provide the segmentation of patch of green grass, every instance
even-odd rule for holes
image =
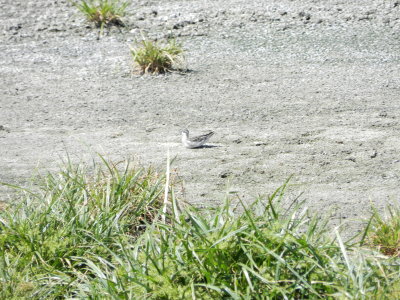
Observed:
[[[130,3],[130,1],[112,0],[81,0],[79,1],[72,1],[73,5],[77,7],[86,17],[89,21],[95,23],[96,26],[102,28],[107,25],[112,25],[125,26],[121,18],[125,15],[125,11],[127,7]]]
[[[59,296],[72,295],[78,284],[81,276],[89,276],[88,266],[81,260],[101,256],[107,259],[110,255],[110,250],[118,248],[116,244],[134,242],[138,235],[145,229],[144,225],[153,221],[162,203],[161,194],[163,177],[150,169],[131,168],[127,162],[125,166],[114,165],[103,160],[103,166],[96,165],[94,173],[89,172],[84,165],[73,165],[69,163],[57,174],[49,174],[34,181],[40,190],[34,191],[25,190],[17,204],[0,212],[0,299],[7,299],[16,295],[14,291],[28,295],[34,294],[47,299]]]
[[[162,195],[164,179],[153,171],[114,165],[103,160],[103,165],[89,173],[84,165],[70,165],[56,174],[50,174],[36,182],[41,184],[39,191],[25,190],[20,201],[0,212],[0,299],[46,299],[67,298],[90,299],[324,299],[395,299],[400,293],[400,266],[395,259],[385,258],[368,249],[343,241],[337,231],[332,235],[328,221],[314,216],[296,199],[288,209],[282,205],[286,184],[279,188],[269,197],[256,199],[251,205],[241,204],[241,210],[237,210],[229,197],[221,207],[201,209],[182,204],[175,198],[173,189],[169,189],[169,210],[164,214]]]
[[[385,218],[375,209],[370,221],[370,227],[366,234],[366,244],[371,247],[375,248],[379,251],[385,255],[395,257],[400,257],[400,207],[388,207],[387,210],[387,217]]]
[[[169,72],[177,68],[182,64],[183,60],[183,47],[174,40],[170,40],[165,44],[161,44],[155,41],[143,40],[135,47],[131,47],[131,52],[134,61],[139,68],[142,74],[151,73],[149,74],[164,73]]]
[[[331,238],[327,232],[326,222],[310,216],[300,203],[290,210],[282,210],[279,202],[284,190],[283,186],[265,201],[258,199],[249,207],[243,206],[244,213],[234,212],[229,198],[223,206],[205,211],[190,207],[181,212],[174,210],[170,216],[170,223],[154,222],[135,244],[127,246],[120,243],[120,253],[114,252],[111,259],[106,261],[100,257],[90,261],[91,271],[96,274],[96,278],[86,278],[85,285],[90,286],[90,293],[96,295],[103,293],[115,298],[127,296],[143,299],[312,299],[324,298],[357,299],[371,299],[379,295],[395,295],[393,289],[399,281],[398,273],[399,267],[380,260],[371,253],[358,252],[358,249],[342,241],[338,233],[335,238]],[[80,297],[87,297],[84,292]]]

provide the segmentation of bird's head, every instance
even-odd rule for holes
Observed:
[[[189,135],[189,130],[185,128],[185,129],[182,130],[182,135],[188,137]]]

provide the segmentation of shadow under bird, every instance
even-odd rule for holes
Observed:
[[[193,149],[194,148],[199,148],[203,146],[210,138],[214,133],[213,131],[210,132],[206,134],[190,138],[189,135],[189,131],[188,129],[184,129],[182,132],[182,144],[187,148]]]

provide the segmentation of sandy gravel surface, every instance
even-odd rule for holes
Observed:
[[[342,1],[234,0],[200,1],[174,0],[134,1],[125,19],[127,27],[122,29],[112,28],[98,41],[96,29],[92,28],[69,2],[64,0],[0,0],[0,148],[0,181],[24,184],[36,168],[54,170],[67,151],[75,160],[89,161],[94,152],[98,151],[115,160],[136,157],[143,163],[161,166],[165,163],[167,150],[176,158],[174,167],[182,180],[186,198],[196,204],[218,204],[229,191],[248,201],[260,194],[268,194],[293,174],[288,198],[301,194],[317,212],[336,207],[335,219],[355,221],[367,215],[371,202],[381,209],[387,201],[399,203],[400,197],[400,1]],[[141,31],[151,38],[163,38],[173,34],[184,44],[190,73],[163,76],[133,76],[128,45],[141,36]],[[212,130],[216,132],[210,143],[216,147],[194,150],[184,149],[180,143],[180,130],[186,126],[196,134]],[[6,190],[2,188],[2,197],[6,199]]]

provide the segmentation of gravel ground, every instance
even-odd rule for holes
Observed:
[[[368,215],[371,202],[381,209],[389,202],[399,202],[400,138],[400,1],[361,1],[235,0],[199,1],[173,0],[133,1],[125,18],[126,28],[109,28],[99,40],[98,31],[85,21],[75,7],[65,0],[0,0],[0,182],[24,184],[35,170],[55,170],[67,152],[76,160],[89,161],[96,151],[116,160],[135,157],[144,165],[164,166],[168,150],[176,159],[173,166],[182,181],[180,190],[190,202],[200,205],[214,205],[222,202],[227,192],[234,193],[246,201],[270,193],[293,174],[288,194],[290,199],[300,194],[316,212],[334,209],[334,225],[346,219],[347,232],[358,230],[359,220]],[[160,76],[140,76],[132,73],[132,63],[128,46],[143,35],[159,39],[174,35],[184,46],[190,72],[183,74],[176,73]],[[180,130],[185,126],[197,135],[213,129],[216,133],[210,141],[214,147],[192,150],[183,148],[180,142]],[[2,188],[1,198],[7,199],[8,189]]]

